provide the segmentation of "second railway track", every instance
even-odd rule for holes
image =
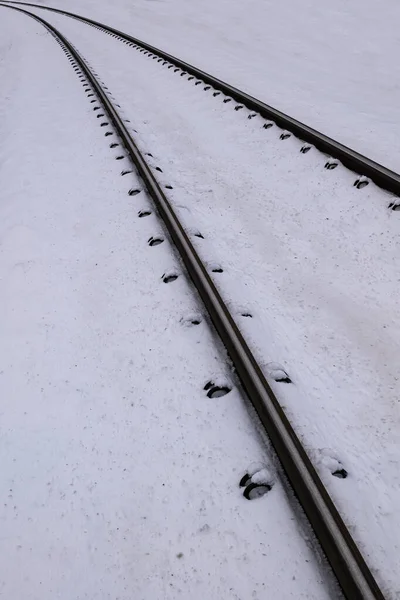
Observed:
[[[353,600],[384,599],[382,594],[351,536],[283,411],[275,394],[267,382],[260,367],[254,357],[205,267],[144,156],[137,146],[115,106],[80,54],[59,31],[38,16],[22,11],[36,19],[50,31],[63,48],[78,73],[87,80],[87,85],[97,97],[146,186],[147,190],[164,222],[173,243],[177,249],[200,296],[214,326],[226,348],[245,391],[256,411],[275,449],[290,482],[316,534],[346,597]]]

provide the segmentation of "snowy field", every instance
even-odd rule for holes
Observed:
[[[337,593],[315,555],[280,483],[275,464],[257,436],[222,351],[211,334],[168,241],[149,249],[148,238],[165,233],[154,215],[138,219],[138,210],[152,210],[143,193],[129,197],[127,190],[141,187],[132,174],[120,177],[126,159],[114,161],[121,151],[112,148],[63,53],[37,23],[0,7],[0,73],[1,275],[7,292],[1,298],[2,364],[2,414],[3,498],[1,552],[6,557],[0,592],[10,598],[71,598],[71,579],[76,598],[203,598],[337,598]],[[298,139],[279,140],[278,129],[263,130],[259,118],[252,119],[128,47],[94,29],[66,18],[37,10],[79,47],[118,101],[142,148],[150,154],[160,182],[173,188],[168,194],[210,269],[221,268],[215,279],[269,378],[276,362],[286,369],[295,385],[274,384],[278,395],[389,600],[400,599],[399,551],[400,529],[400,428],[398,366],[400,331],[398,304],[399,213],[387,212],[389,196],[372,185],[360,191],[353,187],[354,175],[345,169],[323,170],[325,158],[314,150],[302,156]],[[290,26],[291,2],[267,12],[268,3],[251,3],[227,10],[223,1],[201,9],[183,2],[122,2],[118,9],[104,2],[57,4],[112,24],[201,66],[395,169],[399,155],[398,132],[388,122],[397,119],[398,102],[360,69],[357,84],[366,92],[357,96],[350,84],[354,65],[344,59],[351,45],[340,24],[352,22],[349,8],[308,6]],[[266,464],[274,485],[268,495],[251,503],[243,498],[237,482],[254,461]],[[225,398],[209,399],[202,387],[216,377],[234,389]],[[380,68],[395,37],[383,34],[374,65]],[[351,36],[367,36],[372,13],[363,12]],[[332,56],[328,38],[345,39]],[[166,286],[160,277],[171,271],[180,277]],[[344,67],[333,75],[328,65],[334,57]],[[331,476],[341,467],[350,473],[346,480]],[[366,58],[352,51],[359,68]],[[335,26],[324,35],[323,19]],[[191,314],[203,322],[190,327]],[[316,48],[324,40],[325,56]],[[264,60],[273,49],[275,61]]]

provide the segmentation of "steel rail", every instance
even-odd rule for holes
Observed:
[[[400,197],[400,175],[350,148],[259,100],[250,95],[196,67],[172,55],[139,39],[114,28],[92,19],[64,10],[36,4],[14,0],[0,0],[7,3],[34,7],[62,14],[92,25],[132,43],[138,45],[200,79],[256,112],[265,118],[274,121],[277,125],[290,132],[302,140],[314,146],[322,152],[338,160],[349,169],[360,175],[368,177],[380,187]]]
[[[307,454],[238,328],[164,193],[111,101],[79,53],[57,29],[40,17],[22,9],[2,4],[7,8],[21,12],[35,19],[45,27],[74,59],[106,111],[127,152],[143,181],[174,243],[222,341],[226,348],[242,384],[264,427],[273,445],[290,483],[304,510],[347,600],[384,600],[384,596],[311,462]]]

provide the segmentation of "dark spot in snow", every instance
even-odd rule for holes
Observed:
[[[141,218],[151,215],[151,211],[147,210],[140,210],[138,214],[139,218]]]
[[[100,108],[101,107],[97,106],[93,108],[93,112],[94,111],[100,110]]]
[[[235,107],[235,111],[239,111],[240,110],[243,108],[243,105],[238,105],[236,106]]]
[[[248,484],[251,479],[251,477],[247,472],[241,479],[239,483],[240,488],[241,487],[245,487]]]
[[[113,133],[109,131],[105,133],[105,137],[107,137],[113,135]]]
[[[348,474],[348,472],[343,468],[339,469],[338,469],[332,473],[332,475],[338,478],[344,479],[347,478]]]
[[[129,174],[133,172],[132,170],[124,170],[121,172],[121,176],[123,176]]]
[[[201,324],[202,320],[202,316],[198,313],[193,313],[195,314],[188,315],[188,316],[181,319],[181,323],[185,325],[186,326],[197,326]]]
[[[388,208],[394,211],[400,210],[400,199],[398,199],[392,202],[388,205]]]
[[[222,101],[225,103],[227,103],[231,101],[231,98],[226,98]]]
[[[155,169],[160,172],[163,172],[161,168],[160,167],[156,167]]]
[[[173,186],[169,185],[168,185],[165,186],[166,189],[171,189],[169,190],[173,189]]]
[[[151,246],[151,247],[159,245],[163,243],[164,239],[165,238],[159,237],[151,237],[148,241],[149,246]]]
[[[252,318],[252,314],[245,312],[240,314],[242,315],[240,316],[247,318]]]
[[[207,91],[211,89],[211,86],[206,86],[204,89],[204,91]]]
[[[324,168],[328,170],[332,170],[336,168],[338,166],[338,162],[337,162],[333,160],[329,160],[325,163]]]
[[[272,127],[273,125],[273,123],[269,122],[267,124],[266,122],[263,126],[264,129],[268,129]]]
[[[184,556],[182,552],[181,552],[176,555],[178,559],[184,558],[182,557]]]
[[[243,495],[246,499],[251,500],[259,498],[263,496],[269,492],[273,487],[267,484],[261,484],[251,483],[244,489]]]
[[[130,189],[128,193],[130,196],[134,196],[140,193],[142,191],[139,189]]]
[[[307,145],[303,145],[300,150],[300,152],[304,154],[308,152],[311,148],[311,146]]]
[[[199,232],[197,232],[193,234],[195,235],[195,236],[201,239],[204,239],[204,236]]]
[[[229,387],[223,386],[214,386],[208,391],[207,396],[210,398],[217,398],[222,397],[228,394],[231,390]]]
[[[207,392],[207,396],[210,398],[216,398],[224,396],[228,394],[231,390],[231,388],[226,385],[217,385],[212,381],[208,381],[210,382],[207,382],[203,389]]]
[[[148,152],[147,151],[146,156],[152,157],[154,156],[150,153]]]
[[[267,368],[268,366],[269,374],[273,380],[277,382],[292,383],[292,382],[288,374],[280,364],[276,363],[268,363]]]
[[[363,178],[360,178],[356,180],[353,185],[358,189],[361,189],[365,187],[369,184],[369,181],[367,179]]]
[[[213,97],[216,97],[221,94],[221,92],[217,92],[219,91],[213,93]]]
[[[194,76],[190,76],[188,79],[188,81],[190,81],[194,79]]]
[[[169,273],[171,274],[164,274],[162,277],[163,282],[166,283],[174,282],[178,277],[178,275],[174,273]]]
[[[102,127],[109,125],[109,123],[107,122],[103,122],[99,125]]]
[[[220,267],[214,267],[213,269],[212,267],[212,272],[215,273],[222,273],[223,271],[224,270]]]
[[[116,160],[120,160],[124,159],[124,156],[120,155],[121,156],[117,156],[116,159]]]
[[[288,138],[292,135],[288,132],[282,132],[281,136],[280,134],[280,139],[283,140],[289,139]]]
[[[100,118],[105,116],[104,113],[100,113],[96,115],[96,118]]]
[[[248,119],[252,119],[252,118],[256,117],[256,113],[253,113],[249,115],[248,118]]]

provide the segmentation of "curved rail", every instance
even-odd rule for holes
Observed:
[[[34,7],[62,14],[92,25],[132,43],[136,44],[153,53],[209,84],[267,119],[274,121],[277,125],[290,132],[305,142],[313,145],[319,150],[341,161],[346,167],[360,175],[368,177],[380,187],[400,197],[400,174],[395,172],[364,156],[352,149],[257,99],[250,95],[196,67],[172,55],[137,38],[95,20],[64,10],[26,2],[19,2],[15,0],[0,0],[8,3]]]
[[[261,421],[273,445],[290,483],[304,510],[329,561],[346,598],[350,600],[385,600],[383,595],[333,502],[324,486],[256,361],[169,202],[108,96],[78,52],[59,31],[43,19],[27,11],[6,5],[1,5],[30,16],[46,27],[68,54],[72,56],[101,102],[147,189],[174,243],[222,341],[228,352],[243,386]]]

